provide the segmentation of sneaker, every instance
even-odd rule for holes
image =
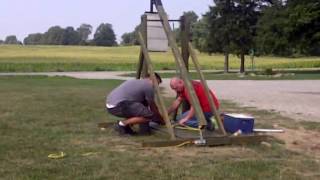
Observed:
[[[135,135],[136,133],[128,126],[122,126],[117,123],[114,128],[116,132],[117,131],[119,134],[120,135],[124,135],[126,134],[131,135]]]
[[[150,135],[151,134],[151,130],[149,124],[150,123],[142,123],[144,124],[139,124],[139,135]]]
[[[132,130],[130,126],[124,126],[126,133],[131,135],[135,135],[136,133],[136,132]]]
[[[115,123],[114,130],[116,131],[120,134],[118,135],[123,135],[127,134],[126,131],[126,130],[125,126],[121,126],[117,123],[116,125]]]
[[[206,130],[207,129],[209,131],[214,131],[215,129],[215,124],[209,121],[210,122],[207,122]]]

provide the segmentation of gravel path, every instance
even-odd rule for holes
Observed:
[[[320,122],[320,80],[297,80],[291,81],[287,80],[269,81],[238,80],[207,80],[209,87],[214,89],[217,95],[221,99],[230,100],[244,106],[255,107],[259,109],[270,110],[276,111],[286,116],[288,116],[298,120],[315,121]],[[83,79],[118,79],[125,80],[131,78],[118,76],[127,72],[53,72],[51,73],[0,73],[1,76],[20,75],[36,75],[59,76],[65,76]],[[164,79],[164,82],[162,86],[166,88],[166,93],[171,96],[174,96],[174,92],[169,88],[169,79]]]

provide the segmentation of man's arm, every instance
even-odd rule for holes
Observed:
[[[149,101],[149,106],[151,111],[154,113],[155,117],[157,117],[156,121],[157,120],[159,120],[161,124],[165,124],[165,123],[162,116],[161,115],[157,106],[154,101],[150,102]]]
[[[168,113],[169,115],[177,109],[178,109],[178,108],[182,102],[183,98],[182,97],[178,97],[171,105],[168,109]]]
[[[189,112],[186,117],[185,117],[179,121],[180,126],[181,125],[185,125],[183,124],[188,121],[190,119],[195,115],[195,111],[193,107],[191,105]]]

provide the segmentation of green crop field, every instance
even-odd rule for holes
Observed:
[[[80,46],[30,46],[0,45],[0,72],[34,72],[57,71],[92,71],[131,70],[135,70],[136,68],[139,56],[139,46],[121,47],[102,47]],[[320,57],[289,58],[269,57],[255,57],[255,68],[259,69],[274,68],[320,68]],[[224,59],[223,55],[215,54],[210,55],[203,53],[198,53],[198,58],[203,69],[223,69]],[[172,53],[171,52],[163,53],[151,53],[151,58],[157,70],[175,69],[175,65]],[[240,61],[237,56],[231,55],[230,58],[230,69],[239,69]],[[251,61],[249,57],[247,57],[246,64],[246,68],[251,68]]]

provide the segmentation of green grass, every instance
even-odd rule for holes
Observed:
[[[239,146],[203,148],[190,147],[180,148],[141,148],[140,141],[145,140],[163,139],[168,138],[158,134],[146,137],[138,137],[122,138],[117,136],[112,130],[100,131],[97,127],[97,123],[116,120],[116,118],[104,112],[105,95],[122,81],[112,80],[78,80],[69,78],[55,77],[33,76],[31,77],[0,77],[0,169],[1,179],[315,179],[319,178],[318,172],[320,164],[311,154],[300,154],[285,149],[282,144],[274,141],[271,148],[260,146],[237,147]],[[246,108],[241,109],[233,103],[223,102],[222,107],[229,112],[236,111],[255,113],[259,121],[257,125],[265,128],[274,122],[280,122],[284,124],[296,124],[293,120],[282,118],[277,114]],[[68,155],[62,159],[48,159],[47,154],[64,151]],[[95,155],[86,156],[82,154],[95,151]]]
[[[123,70],[134,70],[136,69],[139,56],[139,46],[123,47],[102,47],[80,46],[26,46],[0,45],[0,72],[34,72],[57,71],[100,71]],[[268,57],[255,57],[255,66],[257,69],[274,68],[320,68],[320,57],[289,58]],[[223,70],[224,61],[224,56],[217,54],[210,55],[203,53],[198,53],[200,63],[203,69],[216,69]],[[173,56],[171,52],[165,53],[150,53],[153,62],[157,70],[176,69]],[[230,56],[230,69],[239,69],[240,65],[240,59],[236,56]],[[251,68],[251,61],[247,56],[246,64],[246,68]]]

